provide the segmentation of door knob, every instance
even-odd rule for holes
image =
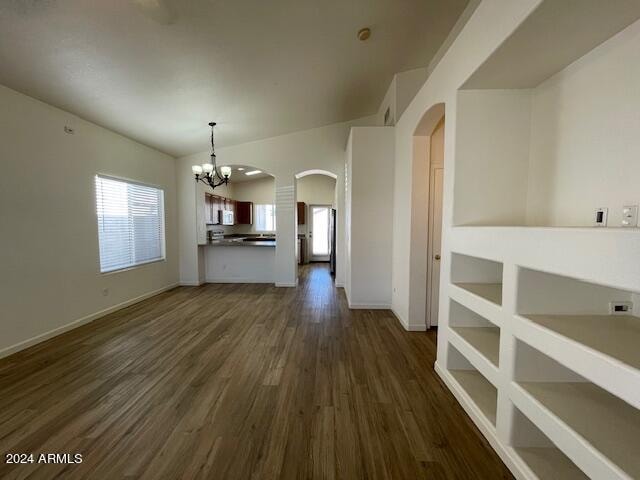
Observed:
[[[441,259],[441,255],[440,254],[436,254],[435,256],[435,260],[439,260]]]

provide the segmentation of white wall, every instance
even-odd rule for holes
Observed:
[[[453,200],[453,224],[461,225],[524,225],[526,217],[527,184],[529,161],[529,143],[531,128],[531,92],[527,90],[472,90],[459,92],[457,100],[456,151],[456,173]]]
[[[206,282],[215,283],[275,283],[275,246],[229,246],[211,245],[203,248],[205,252],[205,267],[206,273],[205,278]]]
[[[538,4],[541,0],[523,0],[516,3],[498,0],[485,0],[477,8],[449,49],[437,65],[404,113],[396,122],[395,133],[395,154],[393,210],[392,309],[407,329],[419,328],[423,326],[410,324],[409,306],[410,276],[410,255],[412,240],[412,205],[413,193],[412,178],[414,158],[413,151],[415,130],[423,116],[431,107],[439,103],[445,103],[446,117],[445,140],[445,170],[443,208],[443,255],[441,285],[447,285],[450,253],[448,243],[452,221],[454,165],[457,123],[456,114],[457,90]],[[448,309],[445,299],[446,288],[441,288],[440,318],[446,317]],[[443,358],[445,353],[440,351],[442,345],[446,345],[446,338],[442,328],[439,340],[439,358]]]
[[[535,89],[533,99],[531,152],[528,203],[528,223],[541,225],[592,226],[595,208],[609,207],[609,226],[620,226],[622,205],[640,205],[640,137],[640,88],[640,22],[639,20]]]
[[[389,308],[391,300],[391,251],[392,234],[388,226],[393,213],[393,192],[388,187],[393,175],[392,169],[394,145],[394,133],[392,127],[355,127],[351,129],[346,160],[349,176],[346,188],[348,192],[348,221],[346,225],[349,257],[348,263],[349,269],[348,282],[345,287],[350,308]]]
[[[53,331],[61,331],[74,322],[87,321],[119,305],[174,285],[178,282],[177,227],[175,165],[173,158],[60,110],[6,88],[0,86],[0,159],[2,167],[0,178],[0,264],[3,270],[0,285],[0,357],[28,345],[30,341]],[[94,179],[97,172],[160,186],[165,191],[166,261],[146,265],[124,271],[100,274]],[[75,129],[74,135],[64,133],[65,124]]]
[[[344,151],[350,127],[354,125],[372,124],[375,120],[372,116],[350,122],[346,122],[218,149],[217,153],[220,164],[250,164],[276,177],[276,202],[278,214],[277,219],[276,284],[291,285],[296,284],[297,270],[295,251],[296,240],[295,209],[295,175],[308,170],[321,169],[336,175],[338,196],[337,209],[337,264],[336,285],[342,285],[344,281]],[[195,216],[195,205],[192,201],[194,187],[191,164],[204,163],[210,152],[204,151],[178,160],[177,167],[178,182],[182,188],[179,197],[180,214],[187,217]],[[181,279],[188,282],[202,277],[202,263],[198,261],[197,241],[191,229],[179,230],[180,239]]]

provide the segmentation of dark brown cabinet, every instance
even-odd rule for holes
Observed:
[[[219,224],[219,216],[217,210],[217,197],[214,195],[205,192],[205,224]]]
[[[297,223],[298,225],[302,225],[306,224],[306,204],[303,202],[297,202]]]
[[[253,202],[240,201],[236,201],[235,210],[235,224],[252,225],[253,221]]]

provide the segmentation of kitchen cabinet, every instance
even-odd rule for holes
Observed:
[[[304,225],[306,222],[306,204],[303,202],[297,202],[297,224],[300,225]]]
[[[240,201],[236,201],[235,210],[235,224],[252,225],[253,221],[252,214],[253,216],[253,202]]]
[[[205,192],[205,223],[209,225],[212,224],[219,224],[219,217],[217,211],[217,197],[214,195]]]

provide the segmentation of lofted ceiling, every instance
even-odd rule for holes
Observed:
[[[468,0],[41,0],[1,0],[0,5],[0,83],[177,157],[208,149],[208,121],[217,120],[217,146],[227,146],[375,114],[394,73],[428,65],[466,5]],[[373,34],[367,42],[357,40],[356,31],[368,25]]]

